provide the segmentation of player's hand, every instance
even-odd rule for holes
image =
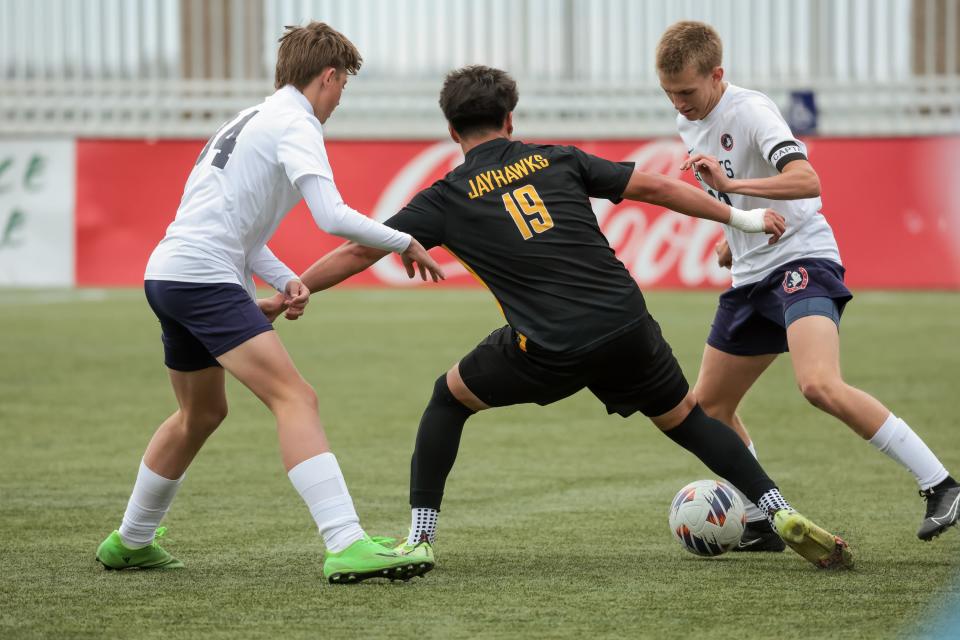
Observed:
[[[786,226],[784,217],[772,209],[767,209],[764,214],[764,232],[772,236],[767,243],[771,245],[777,242],[786,230]]]
[[[732,253],[728,243],[725,239],[718,242],[715,246],[715,250],[717,257],[718,265],[723,268],[732,268]]]
[[[282,293],[278,293],[268,298],[263,298],[256,301],[258,306],[267,318],[269,322],[273,323],[276,319],[286,308],[284,301],[284,297]]]
[[[431,279],[435,282],[445,279],[445,274],[438,264],[432,259],[424,248],[415,238],[411,238],[411,242],[406,250],[400,254],[404,267],[409,278],[414,278],[418,268],[420,276],[423,281],[427,281],[427,272],[429,272]]]
[[[687,159],[681,166],[681,170],[686,170],[692,168],[697,172],[700,177],[708,186],[716,191],[723,192],[733,192],[731,181],[725,170],[719,163],[715,157],[704,154],[694,154]]]
[[[287,320],[296,320],[304,314],[306,306],[309,300],[310,290],[298,279],[292,279],[286,285],[283,294],[283,302],[286,309],[284,315]]]

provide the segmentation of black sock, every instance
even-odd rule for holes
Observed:
[[[730,482],[755,504],[763,494],[776,486],[733,429],[721,422],[706,415],[698,403],[686,418],[676,427],[664,432],[672,440],[695,455],[714,473]]]
[[[415,448],[411,461],[410,502],[412,508],[432,508],[439,511],[446,479],[455,461],[465,421],[474,413],[453,396],[448,387],[445,374],[437,379],[432,396],[422,416],[417,434]]]

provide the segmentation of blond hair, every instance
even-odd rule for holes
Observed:
[[[356,75],[362,63],[362,58],[354,44],[342,34],[325,23],[314,21],[303,27],[297,26],[287,26],[284,34],[279,40],[280,45],[277,57],[275,80],[275,88],[279,89],[289,83],[301,91],[316,77],[326,69],[332,67],[338,71]]]
[[[656,50],[656,65],[659,72],[670,75],[681,73],[688,65],[693,65],[699,74],[706,75],[722,64],[722,43],[718,34],[709,24],[696,21],[680,21],[669,27],[661,37]]]

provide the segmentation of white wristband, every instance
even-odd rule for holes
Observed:
[[[765,209],[741,210],[730,205],[730,215],[729,226],[748,233],[762,233],[765,229],[764,221]]]

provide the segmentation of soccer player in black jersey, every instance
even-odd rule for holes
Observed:
[[[452,138],[463,147],[465,162],[421,193],[384,224],[410,234],[427,248],[443,245],[483,281],[499,302],[508,324],[490,335],[438,380],[420,423],[411,467],[412,524],[408,539],[398,546],[404,552],[430,558],[446,478],[454,464],[464,423],[475,412],[492,407],[534,402],[545,406],[587,387],[613,413],[626,417],[640,411],[675,442],[695,454],[712,472],[728,480],[765,511],[779,534],[801,555],[820,567],[850,566],[852,560],[846,544],[792,509],[733,430],[703,413],[632,276],[611,249],[591,208],[589,197],[641,200],[689,215],[726,223],[745,231],[770,234],[774,243],[784,231],[783,217],[771,210],[738,211],[681,181],[634,170],[633,162],[610,162],[570,146],[536,145],[512,140],[512,112],[518,100],[516,84],[506,72],[476,65],[449,73],[439,98]],[[311,291],[323,290],[364,269],[386,255],[385,251],[348,243],[320,259],[300,277]]]

